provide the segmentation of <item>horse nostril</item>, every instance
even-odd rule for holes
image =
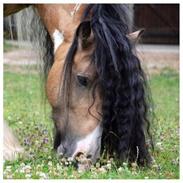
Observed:
[[[91,159],[92,157],[92,155],[91,154],[87,154],[82,152],[76,152],[78,153],[74,156],[76,160],[81,159],[79,160],[84,159]]]
[[[82,152],[78,152],[75,156],[76,158],[82,156],[84,156],[84,153]]]
[[[75,156],[75,160],[79,163],[84,163],[88,161],[92,161],[91,160],[92,155],[90,154],[86,154],[82,152],[78,152]]]
[[[86,157],[84,153],[82,152],[78,152],[74,155],[74,159],[78,162],[82,161],[82,159],[84,159]]]

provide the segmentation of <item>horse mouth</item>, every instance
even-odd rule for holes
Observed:
[[[92,164],[92,160],[91,157],[93,156],[89,155],[85,154],[86,153],[79,152],[75,157],[75,159],[77,163],[77,169],[79,172],[83,172],[89,170]]]
[[[78,172],[82,172],[86,171],[90,169],[92,164],[94,164],[97,158],[96,156],[95,158],[95,154],[92,154],[88,152],[84,151],[79,151],[75,153],[74,154],[72,149],[72,151],[68,151],[68,149],[64,148],[65,147],[61,144],[57,149],[57,152],[61,162],[66,166],[70,164],[74,165]]]

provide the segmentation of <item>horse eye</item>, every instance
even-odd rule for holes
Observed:
[[[89,81],[88,77],[80,75],[77,75],[77,79],[80,85],[85,87],[88,86]]]

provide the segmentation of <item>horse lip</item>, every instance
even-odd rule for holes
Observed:
[[[62,144],[61,143],[57,149],[57,153],[60,155],[64,155],[66,151],[66,150]]]

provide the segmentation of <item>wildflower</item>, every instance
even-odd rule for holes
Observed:
[[[48,166],[52,166],[53,165],[51,161],[49,161],[48,164]]]
[[[104,167],[100,167],[99,170],[101,173],[106,173],[107,171]]]
[[[106,166],[110,171],[111,167],[111,164],[109,163],[108,162]]]
[[[26,173],[25,178],[31,178],[32,175],[31,174],[27,174]]]
[[[45,173],[41,172],[39,174],[40,178],[47,179],[48,177]]]
[[[121,168],[120,166],[118,169],[118,172],[122,172],[123,170],[122,166]]]

